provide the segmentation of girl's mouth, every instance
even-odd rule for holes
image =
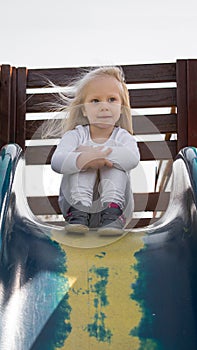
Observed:
[[[110,116],[105,115],[107,116],[99,116],[96,118],[101,119],[112,118],[112,116],[108,115]]]

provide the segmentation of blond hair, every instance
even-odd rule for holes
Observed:
[[[66,88],[65,93],[59,93],[60,103],[56,105],[58,112],[66,112],[66,118],[63,119],[61,126],[63,133],[69,130],[73,130],[77,125],[88,125],[88,120],[83,114],[83,106],[85,98],[85,91],[87,86],[90,82],[96,78],[105,76],[114,77],[120,84],[120,94],[122,101],[121,114],[119,119],[116,124],[116,126],[120,126],[121,128],[126,129],[129,133],[133,134],[132,123],[131,108],[130,104],[129,93],[126,85],[123,71],[120,67],[112,66],[107,66],[89,70],[84,73],[71,85]]]

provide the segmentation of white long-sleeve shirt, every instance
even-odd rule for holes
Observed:
[[[113,151],[106,157],[111,161],[115,167],[128,171],[136,167],[139,161],[140,157],[138,148],[134,137],[124,129],[119,127],[115,127],[109,139],[105,143],[101,144],[96,143],[91,139],[89,129],[89,125],[85,126],[79,125],[73,130],[66,132],[62,138],[55,151],[52,157],[51,165],[53,170],[59,173],[64,174],[70,174],[75,173],[80,171],[76,164],[78,156],[82,152],[76,152],[77,148],[82,145],[87,146],[103,146],[110,147]]]
[[[91,139],[89,125],[83,126],[79,125],[73,130],[68,131],[64,134],[57,147],[52,157],[51,166],[53,170],[63,175],[60,189],[59,202],[60,207],[63,213],[66,213],[69,207],[68,202],[65,198],[65,193],[67,198],[69,198],[68,178],[73,174],[82,171],[77,166],[77,159],[81,152],[77,152],[76,149],[80,146],[102,146],[109,147],[113,150],[106,158],[112,162],[114,167],[121,169],[128,172],[137,166],[140,159],[139,150],[134,136],[125,130],[119,127],[115,127],[111,135],[107,141],[102,144],[98,144]],[[133,195],[131,190],[125,195],[128,197],[126,202],[132,202],[134,198],[129,198]],[[131,211],[133,206],[132,204],[131,204]]]

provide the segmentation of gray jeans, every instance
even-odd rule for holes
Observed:
[[[109,202],[113,202],[117,204],[123,209],[125,202],[125,195],[127,179],[127,175],[125,171],[115,168],[103,167],[99,171],[92,169],[88,169],[87,171],[83,171],[74,174],[70,176],[70,184],[69,182],[70,191],[71,205],[75,205],[77,202],[81,202],[85,206],[90,208],[90,212],[98,212],[99,208],[99,202],[102,208],[104,203]],[[99,200],[95,196],[95,185],[98,181],[97,191],[100,196]]]

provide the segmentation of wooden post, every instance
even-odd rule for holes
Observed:
[[[0,75],[0,148],[9,142],[10,122],[10,110],[11,90],[11,69],[10,65],[3,65],[1,66]]]
[[[25,132],[26,120],[26,90],[27,72],[26,68],[21,67],[17,69],[16,84],[16,133],[15,142],[20,145],[23,149],[24,151],[25,147],[26,131]]]
[[[187,61],[185,60],[177,60],[176,69],[177,91],[177,132],[178,136],[177,141],[177,153],[183,148],[187,146],[188,144],[188,119],[187,112],[188,114],[187,107]]]
[[[16,127],[16,69],[17,68],[13,67],[11,69],[11,93],[10,110],[10,123],[9,138],[9,142],[15,143]]]
[[[192,60],[187,60],[187,94],[188,124],[188,146],[193,146],[197,147],[197,59],[190,59]]]

